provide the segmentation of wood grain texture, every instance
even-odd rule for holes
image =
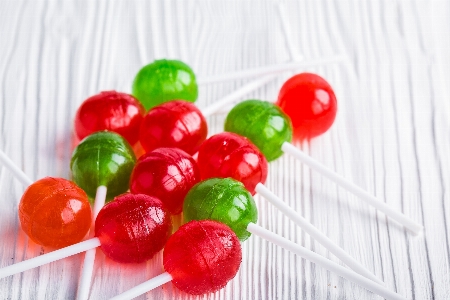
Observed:
[[[270,164],[268,186],[291,206],[385,282],[387,286],[410,299],[450,299],[450,54],[450,2],[444,1],[284,1],[292,30],[292,42],[306,59],[344,53],[349,57],[349,64],[307,68],[327,78],[335,89],[339,103],[338,118],[330,131],[310,142],[298,146],[317,159],[425,226],[425,234],[415,237],[355,197],[287,155]],[[83,100],[99,91],[113,89],[129,91],[131,81],[139,68],[155,59],[166,57],[182,59],[192,66],[198,75],[218,74],[290,60],[274,1],[188,1],[176,0],[154,1],[2,1],[0,8],[0,147],[34,180],[48,175],[68,178],[73,117],[78,106]],[[145,295],[140,299],[380,299],[372,293],[256,237],[251,237],[243,246],[243,263],[238,275],[222,291],[202,297],[190,297],[174,289],[170,283]],[[0,280],[0,299],[75,299],[83,254]],[[0,168],[0,267],[50,251],[30,242],[20,228],[17,215],[17,204],[24,189],[5,168]],[[125,266],[114,263],[98,252],[90,299],[107,299],[162,272],[161,254],[146,264]],[[334,261],[340,262],[264,200],[256,197],[259,213],[258,223]],[[246,79],[200,87],[198,106],[205,107],[244,84]],[[274,100],[283,82],[293,74],[287,73],[247,97]],[[222,131],[225,113],[209,117],[210,135]]]

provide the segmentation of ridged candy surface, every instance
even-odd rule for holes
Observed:
[[[107,200],[111,200],[114,197],[129,190],[129,182],[131,173],[136,161],[135,155],[129,143],[120,135],[112,132],[104,131],[100,131],[86,137],[75,149],[73,153],[70,165],[73,179],[88,195],[92,200],[95,196],[97,187],[102,185],[107,187]]]
[[[199,109],[194,104],[180,100],[175,100],[164,103],[151,109],[144,118],[140,130],[140,143],[147,153],[161,147],[175,147],[181,149],[191,155],[195,154],[198,150],[201,144],[205,141],[207,134],[207,126],[206,121]]]
[[[194,185],[200,181],[200,174],[197,164],[193,158],[185,152],[176,148],[159,148],[142,156],[138,161],[132,173],[130,181],[130,189],[132,193],[145,194],[156,197],[162,201],[172,215],[181,213],[185,196]]]
[[[145,111],[145,110],[138,100],[131,95],[114,91],[104,91],[87,99],[82,103],[77,111],[75,119],[75,132],[80,140],[97,131],[106,130],[115,132],[121,135],[133,146],[139,139],[139,133],[140,127]]]
[[[173,234],[167,243],[164,249],[163,256],[164,269],[173,277],[172,283],[179,289],[189,294],[200,295],[214,292],[224,287],[236,274],[239,269],[242,259],[242,250],[238,239],[231,229],[223,224],[218,222],[207,220],[202,221],[192,221],[180,227],[178,231]]]
[[[284,142],[290,142],[292,139],[292,125],[288,116],[277,106],[271,103],[259,100],[246,100],[236,105],[228,114],[225,123],[225,131],[233,132],[248,138],[263,153],[268,161],[272,161],[282,155],[281,147]]]
[[[258,214],[255,202],[250,194],[241,183],[231,178],[212,178],[199,183],[192,188],[186,196],[183,208],[183,214],[185,221],[210,219],[218,221],[223,223],[230,227],[236,234],[241,241],[245,240],[251,235],[246,228],[250,222],[256,223]]]
[[[146,261],[150,259],[164,247],[171,233],[172,227],[171,217],[160,200],[156,198],[145,195],[136,195],[127,193],[119,196],[102,208],[97,217],[95,224],[95,235],[100,239],[102,251],[110,258],[115,261],[123,263],[138,263]]]
[[[253,195],[255,194],[255,188],[258,183],[265,183],[268,171],[268,164],[263,154],[246,138],[230,132],[224,132],[215,135],[206,140],[201,146],[198,153],[198,163],[202,180],[217,177],[223,178],[230,177],[242,182],[249,192]]]
[[[177,99],[191,102],[195,102],[198,96],[198,87],[196,81],[195,75],[191,68],[183,62],[176,60],[169,60],[164,59],[157,60],[152,63],[145,66],[139,71],[134,80],[132,89],[132,93],[144,106],[147,110],[155,106],[168,101]]]

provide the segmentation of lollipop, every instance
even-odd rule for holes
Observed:
[[[231,110],[227,116],[224,130],[237,133],[250,139],[263,153],[269,161],[279,157],[283,152],[287,152],[333,181],[364,200],[368,203],[403,225],[407,229],[411,231],[415,234],[419,233],[423,227],[403,214],[394,210],[386,204],[351,182],[334,172],[330,170],[298,149],[289,142],[292,138],[290,127],[290,119],[276,106],[267,102],[256,100],[247,100],[237,105]]]
[[[185,100],[191,102],[196,101],[198,94],[198,89],[194,73],[190,67],[181,61],[175,60],[164,60],[157,60],[152,63],[145,66],[139,71],[134,80],[133,85],[133,94],[144,106],[147,110],[155,106],[168,101],[178,99]]]
[[[100,246],[104,253],[113,260],[122,263],[131,263],[142,262],[151,259],[157,252],[163,248],[170,235],[172,229],[172,225],[170,216],[159,199],[145,195],[124,194],[117,197],[110,203],[104,206],[99,213],[95,223],[95,237],[79,243],[0,269],[0,278],[2,278],[34,268],[69,256],[95,248]]]
[[[176,147],[181,149],[192,155],[196,153],[202,142],[206,139],[207,133],[207,126],[205,118],[196,106],[186,101],[177,100],[164,103],[152,108],[145,117],[140,128],[140,141],[142,146],[147,153],[157,148],[164,147]]]
[[[86,193],[72,182],[61,178],[46,177],[37,181],[29,186],[24,193],[19,204],[19,218],[22,228],[29,238],[38,244],[46,247],[59,248],[81,241],[88,231],[92,221],[91,210]]]
[[[139,139],[139,131],[145,110],[138,100],[129,94],[112,91],[104,91],[85,100],[78,109],[75,118],[75,131],[77,136],[80,140],[97,131],[106,130],[115,132],[121,135],[133,146]]]
[[[258,183],[266,181],[268,168],[267,161],[258,149],[246,139],[241,137],[234,133],[224,132],[211,137],[202,144],[198,153],[198,162],[201,178],[204,179],[215,177],[231,177],[243,183],[247,190],[253,195],[255,194],[255,188]]]
[[[279,93],[278,99],[276,103],[291,119],[294,130],[294,137],[300,140],[312,138],[323,133],[329,129],[333,123],[336,116],[337,106],[336,98],[333,90],[326,80],[316,74],[308,73],[301,73],[292,77],[284,83]]]
[[[46,177],[34,182],[24,173],[8,158],[4,152],[0,151],[0,161],[27,187],[20,201],[18,211],[20,224],[23,230],[31,240],[38,244],[46,247],[57,248],[63,247],[80,241],[88,233],[92,218],[89,202],[86,193],[72,182],[62,178]]]
[[[125,192],[129,189],[129,181],[130,175],[136,161],[134,153],[131,147],[125,139],[119,135],[113,132],[101,131],[93,134],[85,138],[75,149],[72,155],[70,167],[71,167],[73,180],[92,198],[94,198],[98,186],[105,186],[107,189],[107,199],[109,200],[118,195]]]
[[[232,230],[227,226],[218,222],[207,220],[201,221],[192,221],[180,227],[168,240],[163,253],[163,262],[166,272],[122,294],[112,298],[112,300],[129,299],[136,297],[167,282],[172,281],[177,288],[189,294],[196,295],[200,295],[214,292],[224,287],[236,274],[239,269],[242,259],[242,253],[240,244],[238,239]]]
[[[180,149],[172,148],[160,148],[141,156],[133,170],[130,181],[130,189],[132,193],[141,193],[157,197],[163,202],[170,213],[175,214],[181,213],[184,199],[187,193],[200,179],[199,171],[195,160],[189,155]]]
[[[228,114],[225,123],[225,131],[233,132],[246,137],[252,141],[260,150],[264,155],[268,161],[272,161],[279,157],[283,154],[281,147],[283,143],[291,141],[292,137],[292,126],[290,121],[278,107],[270,103],[257,100],[247,100],[236,105]]]
[[[245,241],[251,234],[246,230],[248,224],[251,222],[255,223],[257,220],[257,210],[255,202],[250,194],[243,186],[240,182],[230,178],[213,178],[202,181],[193,187],[186,196],[183,208],[184,217],[186,221],[209,219],[218,221],[227,224],[236,234],[241,241]]]

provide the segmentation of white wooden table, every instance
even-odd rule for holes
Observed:
[[[385,282],[388,287],[411,299],[450,299],[450,160],[450,1],[285,1],[292,29],[291,42],[306,59],[342,54],[349,56],[350,66],[334,65],[305,69],[322,75],[334,86],[339,102],[338,116],[331,130],[300,147],[317,159],[425,226],[425,234],[415,238],[399,225],[287,155],[271,163],[267,185],[291,206]],[[0,5],[0,147],[34,180],[48,175],[68,178],[71,147],[72,120],[79,104],[88,97],[103,90],[130,90],[129,84],[140,67],[158,58],[178,58],[190,64],[199,76],[218,74],[290,60],[274,1],[187,1],[177,0],[155,1],[1,1]],[[201,299],[380,299],[368,291],[256,237],[251,237],[243,246],[243,261],[239,273],[223,290]],[[83,254],[0,280],[0,299],[75,299]],[[30,241],[20,229],[16,206],[25,188],[4,168],[0,167],[0,266],[5,266],[49,251]],[[161,255],[145,264],[123,266],[107,259],[98,251],[90,299],[107,299],[163,271]],[[265,201],[257,197],[260,224],[334,261],[339,261]],[[205,107],[244,84],[246,79],[200,87],[198,106]],[[285,73],[269,84],[246,97],[275,100],[282,83],[293,73]],[[168,284],[141,297],[145,299],[191,299]],[[210,134],[222,131],[225,113],[209,117]]]

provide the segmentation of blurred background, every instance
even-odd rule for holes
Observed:
[[[83,100],[103,90],[131,91],[131,82],[140,68],[156,59],[167,58],[183,60],[192,67],[197,76],[204,77],[299,59],[310,60],[341,54],[348,59],[343,63],[298,69],[320,74],[333,86],[338,100],[338,116],[329,132],[298,146],[315,158],[425,226],[424,235],[413,236],[396,223],[317,173],[286,155],[270,164],[267,185],[287,203],[386,283],[387,287],[410,299],[448,299],[450,294],[449,230],[450,226],[450,1],[180,1],[16,1],[0,0],[0,148],[34,180],[48,175],[69,178],[74,114]],[[381,299],[370,292],[274,245],[253,236],[243,243],[243,261],[239,273],[223,290],[201,297],[191,297],[175,289],[170,283],[145,295],[139,299]],[[75,299],[83,254],[0,280],[0,299]],[[50,251],[29,241],[20,228],[16,207],[25,188],[0,166],[0,267]],[[90,297],[94,299],[108,299],[162,272],[162,257],[158,255],[148,263],[124,266],[113,262],[98,251]],[[339,263],[337,259],[264,200],[256,197],[259,213],[259,224]],[[251,78],[200,86],[197,106],[204,108],[248,82]],[[275,101],[280,87],[294,72],[285,72],[268,84],[244,97]],[[224,111],[209,118],[209,135],[223,131]],[[289,38],[284,37],[278,6],[282,2],[288,14],[284,17],[291,30]],[[288,42],[293,45],[295,58],[288,52]]]

